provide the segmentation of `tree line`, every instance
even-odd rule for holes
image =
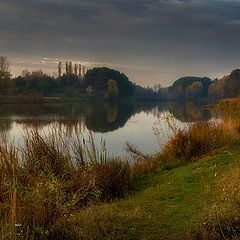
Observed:
[[[164,88],[158,85],[154,85],[153,87],[144,88],[140,86],[136,86],[135,91],[135,97],[142,99],[147,99],[166,100],[173,100],[177,101],[188,100],[211,99],[215,100],[227,98],[231,98],[240,97],[240,69],[234,69],[230,74],[219,79],[212,80],[207,77],[199,77],[189,76],[180,78],[177,80],[169,87]]]
[[[31,96],[35,95],[44,96],[65,96],[72,97],[85,95],[91,98],[100,99],[114,99],[131,96],[136,99],[149,100],[193,100],[207,98],[219,99],[223,98],[240,97],[240,69],[236,69],[229,75],[219,79],[212,80],[207,77],[197,77],[189,76],[180,78],[173,83],[170,87],[162,87],[161,84],[156,84],[152,87],[143,87],[131,82],[125,74],[113,69],[105,67],[95,67],[86,71],[85,66],[78,64],[72,64],[72,62],[65,62],[66,70],[64,74],[62,69],[63,65],[60,61],[58,67],[58,76],[54,77],[47,74],[41,70],[33,71],[24,70],[20,76],[12,77],[9,70],[10,63],[7,57],[0,57],[0,95],[18,95]]]
[[[134,85],[125,74],[118,71],[117,70],[104,67],[95,67],[86,71],[85,66],[78,64],[73,65],[72,62],[66,62],[66,72],[62,74],[62,63],[59,61],[58,68],[58,76],[56,77],[48,75],[41,70],[33,71],[24,70],[20,76],[12,77],[9,70],[10,63],[6,57],[0,57],[0,95],[25,95],[32,96],[30,95],[51,96],[64,96],[75,97],[84,94],[91,98],[111,99],[133,95],[134,89]]]
[[[171,99],[190,99],[190,100],[206,98],[211,99],[218,99],[231,98],[240,97],[240,69],[234,69],[230,74],[219,79],[212,80],[207,77],[184,77],[177,80],[173,84],[169,89],[168,98]]]

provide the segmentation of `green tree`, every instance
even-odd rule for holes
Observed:
[[[130,81],[126,75],[116,70],[104,67],[98,67],[88,70],[84,77],[84,85],[86,89],[90,84],[92,86],[96,95],[105,95],[108,91],[108,87],[107,83],[109,79],[114,79],[114,81],[116,81],[119,92],[119,97],[122,97],[132,95],[134,92],[134,86],[132,82]]]
[[[186,98],[189,99],[193,99],[198,98],[202,96],[202,92],[203,86],[201,82],[199,81],[195,81],[197,82],[194,82],[189,86],[186,88]]]
[[[0,71],[0,94],[4,94],[5,95],[9,90],[10,88],[11,90],[12,85],[11,76],[9,72]]]
[[[170,88],[170,95],[172,96],[176,96],[176,98],[181,99],[179,98],[184,99],[188,98],[188,95],[191,91],[191,93],[195,92],[195,97],[199,98],[204,97],[208,97],[208,93],[209,87],[210,86],[212,82],[210,78],[204,77],[195,77],[189,76],[187,77],[183,77],[175,81],[173,84]],[[181,94],[179,94],[179,89],[183,90],[182,91]],[[197,95],[196,92],[196,88],[197,90]],[[201,87],[201,91],[199,91],[200,89]],[[197,82],[197,84],[194,83]],[[201,86],[200,84],[201,82]]]

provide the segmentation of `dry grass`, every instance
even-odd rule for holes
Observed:
[[[152,156],[143,154],[143,153],[134,146],[127,142],[126,145],[126,152],[128,153],[132,160],[132,167],[134,174],[134,175],[138,176],[139,175],[148,174],[155,171],[159,166],[160,164],[158,160]]]
[[[194,123],[184,130],[171,129],[175,132],[161,152],[153,156],[145,155],[128,143],[126,148],[134,160],[131,164],[123,159],[108,158],[104,141],[100,150],[96,148],[91,132],[87,140],[78,135],[71,141],[66,133],[52,129],[51,133],[47,136],[40,135],[36,130],[26,132],[24,136],[25,142],[23,148],[18,148],[13,144],[6,142],[0,143],[0,231],[3,239],[13,239],[17,237],[24,239],[48,239],[58,234],[56,224],[67,219],[77,211],[91,204],[106,201],[123,196],[134,184],[135,176],[151,173],[159,167],[170,168],[191,160],[206,154],[213,153],[224,147],[239,144],[240,136],[240,118],[225,118],[220,121],[202,121]],[[233,172],[222,181],[225,190],[218,194],[223,197],[222,204],[217,207],[218,211],[211,215],[202,229],[203,237],[207,239],[213,239],[217,236],[238,236],[240,198],[239,197],[239,169]],[[64,230],[71,231],[71,227],[69,226]],[[68,237],[72,235],[68,232]],[[213,231],[213,235],[208,234]]]
[[[239,118],[240,116],[240,98],[232,98],[228,99],[225,99],[220,101],[220,102],[217,106],[215,110],[216,113],[222,117],[227,118]]]
[[[93,138],[90,133],[88,144],[78,136],[72,142],[63,134],[53,130],[51,134],[47,137],[41,135],[36,131],[27,132],[24,137],[25,143],[23,147],[19,149],[14,145],[6,142],[0,144],[0,208],[1,234],[4,239],[14,239],[17,235],[22,238],[29,239],[39,239],[48,238],[51,234],[53,227],[57,220],[67,218],[75,212],[89,204],[121,197],[133,185],[133,176],[131,168],[128,162],[117,159],[109,159],[104,152],[98,150],[93,143]]]
[[[207,215],[206,222],[201,225],[200,232],[200,237],[207,240],[214,239],[240,239],[240,164],[236,168],[231,170],[227,175],[223,177],[218,181],[216,185],[217,191],[215,196],[214,205],[206,209]]]
[[[161,158],[168,159],[180,159],[188,161],[192,159],[208,153],[214,152],[214,151],[226,146],[230,145],[235,144],[239,141],[240,137],[240,120],[232,120],[226,119],[222,121],[202,121],[194,123],[186,130],[179,130],[173,135],[165,146],[164,146]]]

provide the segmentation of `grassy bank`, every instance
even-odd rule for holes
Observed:
[[[74,215],[69,219],[59,221],[56,225],[55,237],[73,239],[198,239],[214,239],[213,236],[207,238],[207,233],[212,233],[213,229],[211,224],[218,226],[217,215],[217,205],[220,212],[220,206],[223,202],[219,193],[222,179],[227,177],[237,166],[239,170],[240,148],[228,150],[226,149],[217,155],[204,157],[195,162],[170,170],[160,170],[153,174],[141,178],[139,182],[138,187],[122,200],[115,202],[91,207]],[[209,229],[205,228],[208,221]],[[216,239],[224,239],[223,237]]]
[[[2,239],[153,239],[191,239],[195,238],[206,239],[219,239],[240,237],[238,219],[240,198],[239,194],[240,122],[238,118],[225,118],[221,121],[202,121],[192,124],[188,129],[182,130],[176,129],[173,135],[161,151],[151,156],[146,156],[128,144],[128,150],[134,160],[131,164],[123,159],[109,158],[106,154],[104,141],[100,150],[96,149],[91,132],[88,139],[84,139],[77,134],[71,142],[66,134],[55,129],[47,136],[41,135],[36,131],[26,132],[24,136],[24,145],[20,148],[6,141],[0,144],[0,230]]]
[[[67,239],[238,239],[240,235],[239,226],[240,204],[240,190],[239,186],[240,172],[240,149],[239,120],[227,119],[220,122],[199,122],[194,124],[186,130],[176,132],[164,148],[162,152],[150,157],[143,155],[134,149],[129,149],[133,156],[137,161],[133,167],[138,186],[123,199],[109,203],[93,206],[73,215],[70,219],[57,221],[53,234],[53,238]]]

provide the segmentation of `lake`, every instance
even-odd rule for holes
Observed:
[[[37,128],[40,133],[47,134],[52,127],[64,130],[70,138],[74,134],[78,134],[81,136],[88,136],[90,130],[93,134],[95,143],[99,147],[102,140],[106,141],[107,149],[110,155],[118,156],[122,156],[126,155],[125,147],[127,142],[134,145],[145,154],[151,154],[158,150],[164,145],[171,135],[173,130],[172,127],[177,128],[184,128],[194,121],[206,119],[210,119],[211,115],[209,111],[205,109],[201,109],[201,107],[192,103],[144,102],[134,102],[130,103],[100,103],[96,104],[84,103],[38,104],[11,104],[1,105],[0,112],[0,131],[2,140],[5,137],[16,144],[21,146],[23,133],[27,129],[31,130]]]

